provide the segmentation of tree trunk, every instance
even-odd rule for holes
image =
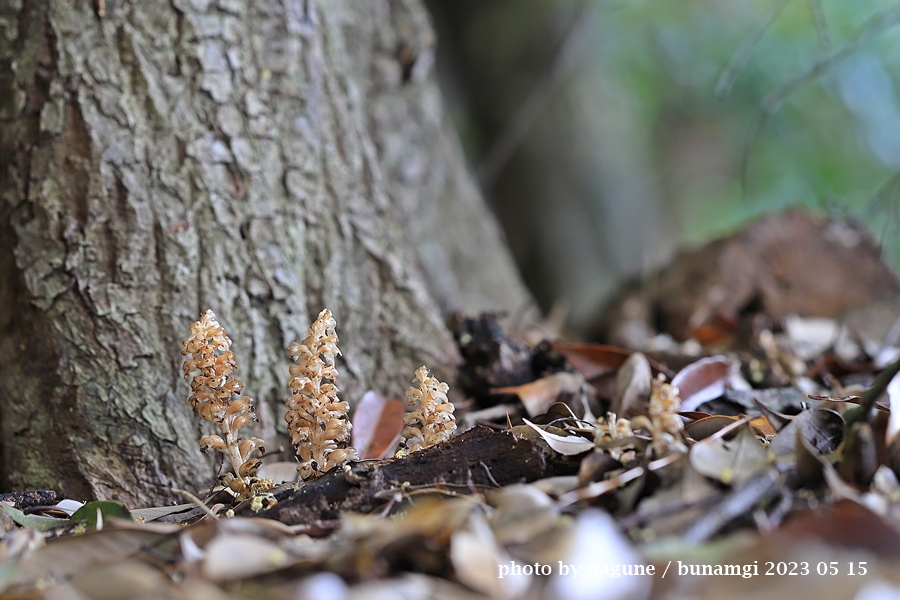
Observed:
[[[440,314],[447,310],[515,309],[530,303],[494,222],[483,205],[448,126],[430,68],[434,37],[420,0],[173,0],[169,3],[114,0],[13,0],[0,7],[0,384],[1,484],[5,490],[49,487],[75,498],[100,497],[134,503],[170,501],[173,487],[197,489],[211,481],[216,459],[201,455],[196,442],[204,427],[185,401],[190,390],[181,375],[180,341],[203,309],[212,308],[232,339],[246,393],[255,398],[260,422],[254,434],[283,445],[283,399],[287,394],[287,344],[300,339],[321,308],[329,307],[337,319],[343,359],[338,361],[344,398],[353,402],[369,388],[399,395],[422,363],[434,368],[442,379],[452,379],[458,354]]]

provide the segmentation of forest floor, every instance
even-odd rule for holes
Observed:
[[[683,255],[641,284],[624,291],[597,329],[604,344],[566,341],[546,328],[513,323],[497,315],[458,316],[453,329],[463,357],[456,404],[457,434],[446,442],[395,456],[406,403],[371,392],[354,407],[354,443],[363,459],[299,484],[294,464],[264,464],[259,475],[286,481],[264,495],[233,506],[224,492],[170,507],[129,507],[102,501],[85,504],[38,494],[8,495],[0,505],[0,588],[3,598],[191,598],[354,598],[762,598],[900,598],[900,408],[900,296],[900,287],[875,246],[853,225],[786,212],[763,220],[732,237]]]

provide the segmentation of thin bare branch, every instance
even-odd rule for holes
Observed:
[[[818,42],[821,49],[828,49],[832,44],[831,32],[827,20],[821,0],[808,0],[810,9],[812,14],[816,30]]]
[[[785,99],[805,84],[815,79],[847,57],[861,48],[885,31],[900,22],[900,6],[896,5],[874,15],[853,35],[843,42],[824,53],[805,69],[768,94],[761,102],[757,120],[745,146],[741,164],[741,183],[745,196],[750,151],[770,118],[777,110]]]
[[[577,7],[570,26],[564,37],[560,48],[545,75],[536,83],[477,167],[476,174],[483,189],[490,188],[502,170],[525,139],[539,118],[546,110],[552,99],[575,68],[578,63],[591,21],[588,17],[586,3],[581,3]]]
[[[720,76],[715,88],[715,94],[718,99],[724,99],[730,92],[739,73],[743,68],[764,34],[791,0],[774,0],[763,15],[758,19],[754,26],[732,55],[726,68]]]

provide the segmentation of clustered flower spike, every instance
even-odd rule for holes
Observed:
[[[606,419],[599,419],[595,432],[595,444],[609,446],[606,450],[612,458],[624,463],[631,462],[635,457],[634,446],[627,443],[622,443],[621,440],[635,439],[629,419],[620,418],[614,413],[608,411]]]
[[[257,420],[251,398],[244,396],[234,399],[243,389],[243,383],[233,374],[236,368],[235,356],[231,349],[231,341],[211,310],[207,310],[190,326],[191,336],[182,343],[182,355],[190,356],[183,364],[184,378],[188,379],[193,372],[200,371],[191,380],[192,393],[188,400],[195,411],[205,420],[217,425],[222,435],[205,435],[199,441],[200,448],[206,451],[211,448],[223,453],[230,459],[234,473],[228,473],[224,479],[225,484],[242,499],[270,487],[267,480],[259,480],[255,474],[262,460],[251,456],[256,450],[264,454],[263,440],[253,437],[245,439],[238,436],[238,430]]]
[[[336,322],[328,309],[324,309],[310,327],[308,336],[300,343],[293,342],[289,347],[290,355],[297,362],[290,367],[291,378],[289,384],[294,395],[286,399],[288,411],[285,417],[292,443],[300,460],[298,470],[303,480],[311,479],[350,460],[358,460],[357,450],[349,446],[350,434],[352,426],[347,417],[350,404],[339,400],[336,383],[338,373],[335,367],[335,357],[341,353],[337,346],[339,340],[335,332]]]
[[[405,396],[410,406],[417,406],[415,410],[404,415],[405,428],[401,434],[407,449],[411,452],[448,440],[456,429],[456,422],[453,414],[454,406],[447,398],[449,386],[430,376],[427,367],[423,366],[416,370],[416,378],[412,381],[418,384],[418,388],[412,386],[406,391]]]
[[[683,452],[687,450],[679,438],[684,425],[678,414],[681,402],[678,388],[664,382],[664,377],[661,373],[658,378],[651,381],[651,396],[649,406],[649,418],[640,415],[631,421],[634,429],[643,428],[648,430],[651,434],[652,441],[651,446],[658,455],[670,450]]]

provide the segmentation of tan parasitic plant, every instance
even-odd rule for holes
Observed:
[[[298,467],[301,479],[309,480],[350,460],[358,460],[357,451],[349,445],[352,426],[348,418],[349,404],[339,399],[340,390],[336,386],[338,372],[335,367],[335,357],[341,353],[337,346],[339,340],[335,332],[336,322],[329,309],[324,309],[312,324],[307,337],[300,343],[293,342],[289,347],[290,355],[297,363],[290,366],[291,378],[289,382],[293,395],[285,400],[288,410],[285,417],[292,443],[300,460]]]
[[[629,419],[620,418],[614,413],[608,411],[606,419],[599,418],[595,430],[595,444],[603,446],[612,458],[623,463],[631,462],[635,457],[634,445],[627,443],[635,438]]]
[[[413,452],[450,439],[456,429],[456,423],[454,415],[454,406],[447,397],[448,385],[429,375],[428,369],[423,366],[416,370],[416,377],[413,381],[419,387],[409,387],[405,394],[410,406],[417,406],[415,410],[404,415],[405,428],[401,434],[407,451]]]
[[[651,448],[656,455],[661,455],[670,450],[677,452],[686,452],[687,448],[680,439],[684,424],[678,414],[681,402],[678,388],[664,382],[664,377],[661,373],[656,379],[651,380],[651,395],[649,405],[649,418],[642,415],[634,418],[631,422],[632,429],[644,428],[650,432],[652,441]]]
[[[182,343],[181,355],[190,356],[183,363],[184,378],[188,379],[193,372],[200,371],[190,381],[192,393],[188,400],[193,409],[205,420],[217,425],[221,435],[205,435],[198,441],[202,450],[218,450],[229,458],[233,471],[223,477],[224,484],[241,499],[246,499],[273,486],[272,481],[256,478],[256,472],[261,463],[261,458],[251,456],[256,451],[265,452],[263,439],[253,437],[245,439],[237,435],[240,429],[257,420],[251,398],[244,396],[232,398],[243,390],[243,382],[233,375],[237,367],[234,353],[230,350],[232,342],[218,322],[212,310],[206,310],[190,328],[190,337]]]

